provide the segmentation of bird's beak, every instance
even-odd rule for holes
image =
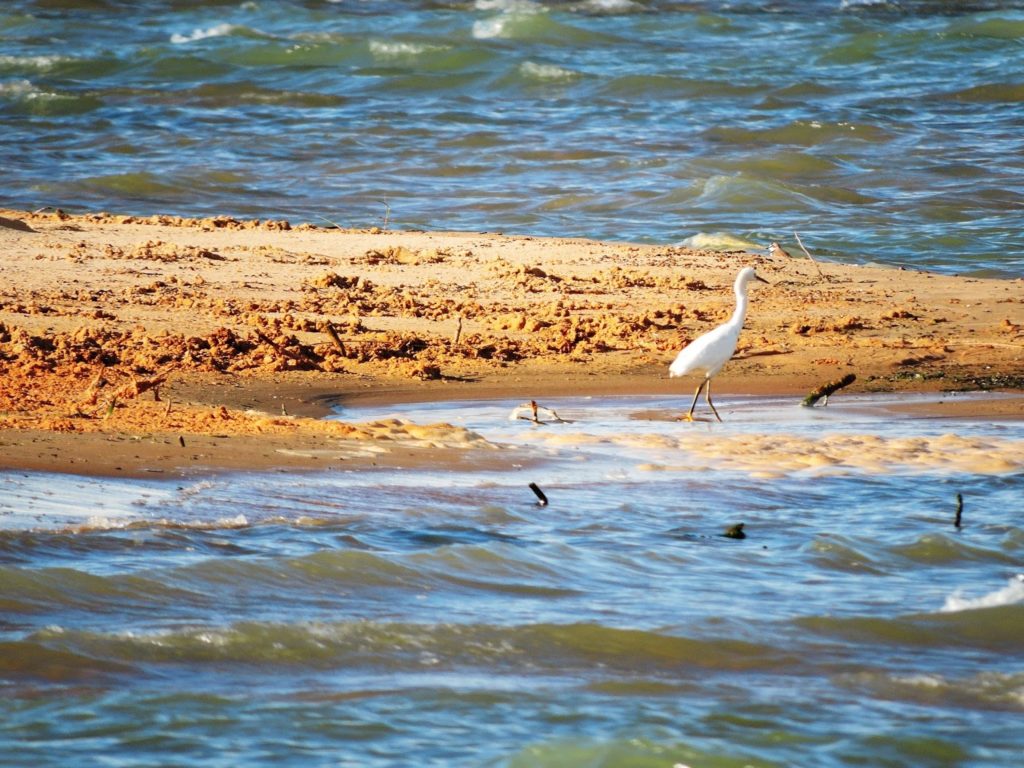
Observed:
[[[765,279],[761,277],[755,273],[755,279],[766,284],[770,285],[771,283]]]

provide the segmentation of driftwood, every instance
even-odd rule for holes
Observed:
[[[544,507],[548,505],[548,500],[546,496],[536,483],[530,482],[529,487],[538,498],[538,506]]]
[[[828,397],[836,391],[849,385],[856,379],[856,375],[850,372],[839,379],[823,385],[806,396],[802,402],[802,406],[813,407],[818,400],[824,398],[823,405],[827,405]]]

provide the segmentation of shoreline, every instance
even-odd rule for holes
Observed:
[[[755,289],[737,354],[715,380],[715,394],[803,395],[849,372],[858,378],[844,393],[1002,390],[1011,397],[908,405],[898,413],[966,418],[1024,418],[1024,281],[950,277],[923,272],[654,246],[488,234],[334,229],[277,222],[40,213],[0,210],[0,279],[0,468],[9,471],[47,471],[94,475],[181,476],[222,471],[317,469],[329,455],[348,466],[373,466],[376,461],[419,466],[471,461],[479,446],[465,431],[395,423],[363,425],[321,418],[336,407],[450,400],[539,400],[563,396],[676,395],[685,411],[696,381],[667,379],[667,367],[680,347],[728,317],[733,305],[731,281],[739,266],[756,265],[772,284]]]
[[[288,434],[230,434],[226,432],[186,435],[167,432],[138,433],[113,431],[67,433],[50,430],[0,430],[0,472],[44,472],[87,476],[161,479],[190,478],[240,472],[301,472],[387,468],[493,468],[497,457],[478,444],[451,439],[443,427],[432,443],[398,431],[374,436],[368,433],[349,438],[335,436],[324,430],[296,430]],[[284,402],[298,425],[336,415],[340,423],[362,424],[358,408],[436,402],[507,401],[510,410],[532,396],[542,404],[566,398],[610,398],[680,394],[678,412],[684,411],[690,396],[673,391],[667,386],[649,386],[642,392],[623,387],[574,390],[496,386],[479,390],[448,387],[444,385],[340,393],[335,386],[306,386],[276,389],[277,402]],[[907,401],[887,403],[884,408],[896,418],[919,419],[1024,420],[1024,394],[1013,392],[929,392],[878,392]],[[729,396],[791,397],[795,407],[807,392],[763,390],[758,387],[729,387],[718,393],[719,403],[727,405]],[[340,421],[346,406],[356,411],[348,421]],[[268,389],[268,398],[272,383],[259,383]]]

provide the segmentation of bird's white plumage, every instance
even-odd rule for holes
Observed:
[[[753,267],[746,267],[739,272],[734,285],[736,300],[736,307],[730,319],[725,323],[702,335],[685,347],[677,356],[669,368],[669,377],[678,377],[690,374],[703,374],[704,380],[701,386],[708,385],[708,402],[717,417],[717,412],[710,400],[710,379],[716,375],[734,354],[745,318],[748,304],[747,290],[750,282],[755,279],[766,282],[758,276]],[[699,387],[693,401],[695,405],[701,387]],[[692,418],[693,404],[687,417]]]
[[[731,357],[737,345],[740,327],[724,324],[700,336],[680,352],[669,368],[670,377],[680,377],[692,373],[702,373],[707,378],[714,377]]]

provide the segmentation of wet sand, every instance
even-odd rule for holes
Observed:
[[[495,234],[326,229],[315,225],[247,221],[0,211],[0,468],[99,474],[180,474],[219,470],[316,468],[334,464],[490,462],[479,437],[454,427],[321,419],[332,409],[371,403],[466,399],[542,400],[554,396],[679,393],[679,411],[686,410],[697,380],[667,379],[667,366],[681,347],[730,316],[733,278],[741,266],[754,265],[772,285],[755,287],[737,355],[714,382],[718,403],[733,394],[782,394],[796,397],[851,372],[858,378],[845,392],[1021,391],[1024,386],[1024,280],[983,280],[869,266],[844,266],[797,257],[769,259],[761,255]],[[1024,396],[908,405],[898,413],[1020,419]]]

